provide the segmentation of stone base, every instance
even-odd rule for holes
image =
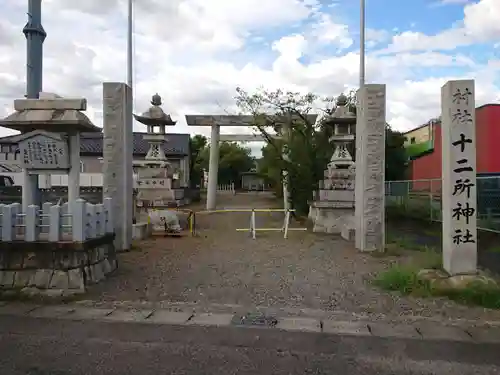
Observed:
[[[143,240],[149,238],[152,234],[152,226],[146,222],[143,222],[139,223],[133,224],[132,239],[135,240]]]
[[[342,238],[347,241],[355,241],[355,230],[354,225],[351,221],[350,223],[347,223],[343,224],[341,234]]]
[[[118,268],[114,245],[108,244],[89,249],[67,250],[60,250],[55,242],[53,251],[42,250],[38,252],[35,248],[29,252],[17,249],[10,251],[1,251],[0,256],[0,292],[10,291],[33,295],[38,294],[50,296],[80,294],[85,292],[88,285],[100,282],[109,274]]]
[[[352,202],[333,202],[329,205],[324,202],[315,202],[310,205],[310,208],[308,218],[313,222],[313,232],[317,233],[340,234],[347,239],[350,240],[353,235],[354,211],[354,206]]]
[[[418,272],[419,279],[429,281],[432,287],[438,290],[444,291],[465,289],[472,284],[476,285],[480,284],[486,287],[499,288],[497,281],[490,277],[480,272],[473,274],[455,275],[451,276],[443,270],[431,269],[424,269]]]

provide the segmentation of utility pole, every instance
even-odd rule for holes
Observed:
[[[31,98],[35,99],[39,97],[39,93],[42,91],[43,73],[43,44],[47,35],[41,23],[41,4],[42,0],[29,0],[28,11],[28,23],[23,27],[23,32],[27,40],[27,83],[26,94],[27,98]]]
[[[359,88],[363,87],[365,84],[365,35],[366,31],[365,14],[366,7],[365,0],[360,0],[360,60],[359,83]]]
[[[127,48],[127,83],[130,88],[132,88],[133,82],[133,0],[128,0],[128,17]]]
[[[27,50],[26,97],[30,99],[37,99],[42,91],[43,79],[43,44],[47,35],[41,23],[41,4],[42,0],[28,0],[28,21],[24,27],[23,32],[27,40]],[[22,190],[22,194],[23,206],[27,207],[28,205],[41,203],[41,199],[38,182],[38,174],[30,175],[25,168],[23,171],[24,182]]]

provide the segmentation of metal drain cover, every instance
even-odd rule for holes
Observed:
[[[267,316],[261,313],[248,313],[244,315],[235,315],[232,320],[232,325],[247,326],[275,327],[279,321],[275,317],[271,316]]]

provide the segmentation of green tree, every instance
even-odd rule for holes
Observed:
[[[385,181],[391,181],[404,180],[407,176],[408,157],[404,145],[405,137],[401,132],[393,131],[389,125],[387,125],[386,130],[385,166]]]
[[[329,139],[333,132],[333,127],[327,123],[328,116],[324,116],[321,121],[315,122],[309,115],[319,98],[312,94],[304,94],[289,92],[260,90],[251,95],[238,87],[236,99],[237,104],[242,112],[253,115],[254,125],[268,142],[262,149],[262,158],[259,162],[259,172],[264,175],[278,196],[282,196],[282,170],[286,170],[289,176],[291,205],[300,215],[308,212],[308,202],[318,188],[319,181],[323,179],[325,169],[333,151]],[[401,133],[392,131],[388,125],[386,136],[386,180],[400,179],[404,178],[406,166],[406,154],[403,147],[404,139]],[[336,108],[336,98],[327,98],[323,100],[326,108],[320,110],[327,115],[333,114]],[[347,97],[347,105],[352,112],[356,113],[356,99],[355,92],[351,91]],[[288,158],[283,157],[283,149],[286,144],[288,151]],[[350,150],[351,154],[355,159],[355,148],[354,143]],[[289,128],[285,138],[284,128]],[[281,137],[276,139],[273,133]]]
[[[266,184],[269,184],[271,189],[273,190],[276,196],[281,198],[283,196],[282,179],[282,171],[284,168],[284,163],[282,157],[282,150],[283,142],[280,140],[276,140],[274,146],[268,143],[262,147],[262,156],[257,163],[257,170],[260,175],[264,177]]]
[[[207,147],[207,138],[201,135],[196,135],[190,138],[190,185],[193,186],[199,185],[203,176],[202,171],[202,163],[203,161],[201,157],[205,148]]]
[[[252,115],[254,120],[253,124],[260,132],[266,140],[269,147],[265,147],[263,151],[263,158],[268,160],[261,163],[262,170],[270,180],[275,180],[273,185],[277,194],[284,180],[280,170],[285,170],[288,175],[290,198],[291,206],[300,214],[307,213],[309,201],[317,189],[319,180],[323,175],[323,171],[318,162],[317,155],[326,153],[321,148],[325,142],[318,142],[318,132],[319,128],[316,124],[316,117],[310,114],[318,97],[312,94],[302,94],[294,92],[285,92],[281,90],[271,91],[261,90],[252,94],[248,93],[240,88],[237,88],[236,102],[242,112]],[[277,139],[272,133],[282,138]]]
[[[241,173],[249,171],[255,167],[255,160],[251,155],[251,150],[248,148],[240,146],[237,142],[220,142],[219,147],[219,157],[218,180],[218,184],[227,184],[234,183],[236,188],[241,187]],[[201,164],[202,167],[208,170],[209,164],[210,146],[206,146],[203,150],[200,156]]]

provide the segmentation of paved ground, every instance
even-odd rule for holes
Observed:
[[[408,319],[416,317],[429,317],[437,320],[456,319],[466,319],[484,321],[495,320],[500,321],[500,312],[462,306],[444,299],[414,299],[384,292],[369,284],[374,275],[395,262],[417,262],[418,258],[405,256],[392,259],[377,259],[370,255],[358,253],[352,245],[339,238],[302,232],[292,232],[287,240],[283,238],[281,233],[258,233],[256,240],[251,239],[247,233],[236,232],[236,228],[248,228],[250,213],[199,214],[197,219],[199,238],[158,238],[142,242],[139,249],[120,256],[119,272],[105,282],[92,288],[87,297],[97,303],[112,304],[116,301],[142,301],[155,305],[174,302],[190,303],[202,308],[215,305],[226,306],[230,311],[236,304],[240,310],[258,307],[301,310],[309,309],[363,316],[373,319]],[[268,197],[252,194],[227,196],[219,204],[224,207],[276,207],[276,203]],[[281,227],[283,215],[279,213],[258,213],[257,227]]]
[[[480,344],[459,342],[411,340],[394,338],[364,337],[283,331],[275,329],[253,329],[226,327],[183,326],[21,317],[2,315],[0,319],[0,373],[12,375],[127,374],[135,375],[162,374],[270,374],[274,375],[285,374],[413,375],[420,374],[500,374],[499,344]]]

